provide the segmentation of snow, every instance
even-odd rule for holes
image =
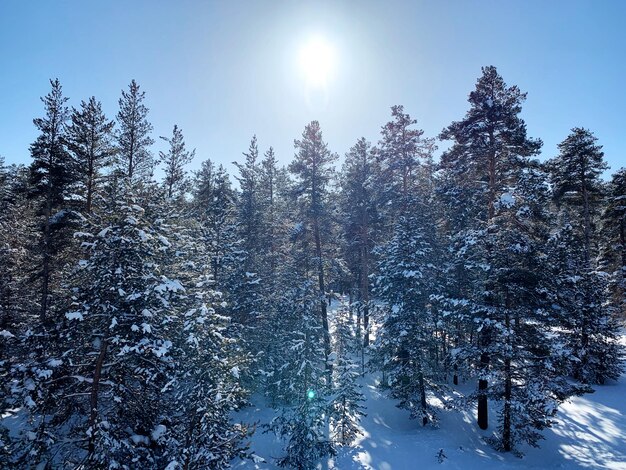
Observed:
[[[512,207],[515,203],[515,199],[513,195],[507,192],[503,193],[500,197],[500,204],[504,207],[508,208]]]
[[[367,414],[361,421],[363,435],[350,447],[339,448],[337,456],[324,462],[319,468],[342,470],[402,470],[414,468],[425,469],[474,469],[487,470],[510,469],[544,469],[548,468],[569,469],[585,468],[592,469],[626,469],[626,399],[626,373],[618,383],[598,387],[595,393],[575,398],[560,407],[554,427],[543,432],[546,439],[540,442],[540,448],[523,447],[524,456],[520,458],[512,453],[499,453],[483,440],[492,434],[496,426],[493,408],[491,430],[482,431],[476,426],[472,414],[441,409],[439,427],[421,427],[418,421],[409,419],[409,413],[396,407],[395,403],[376,387],[376,377],[366,376],[363,380],[363,392],[366,398]],[[250,447],[256,458],[252,460],[233,460],[233,467],[239,469],[261,469],[278,470],[274,458],[283,454],[281,441],[272,433],[264,433],[260,426],[275,417],[275,412],[264,406],[252,406],[238,413],[237,418],[250,423],[259,422]],[[261,397],[253,397],[253,403],[263,404]],[[438,460],[439,450],[443,450],[442,464]],[[471,388],[472,384],[461,384],[461,388]]]
[[[68,320],[77,320],[82,321],[84,318],[81,312],[77,311],[73,312],[67,312],[65,315]]]
[[[180,281],[176,280],[165,279],[163,283],[155,287],[156,292],[167,292],[165,291],[176,292],[180,291],[184,292],[185,290]]]
[[[135,434],[130,436],[130,438],[135,445],[143,444],[145,445],[149,445],[150,441],[148,437],[143,435],[142,435]]]
[[[156,425],[151,434],[151,436],[152,440],[156,442],[163,436],[164,436],[167,430],[166,426],[159,424],[160,425]]]
[[[474,413],[445,409],[438,400],[431,402],[439,407],[437,427],[430,426],[422,427],[418,421],[409,419],[409,412],[397,407],[397,403],[378,388],[379,375],[366,374],[361,380],[367,414],[361,421],[362,434],[351,447],[338,447],[338,456],[326,459],[317,466],[321,469],[358,470],[453,469],[457,470],[472,469],[488,470],[511,469],[595,469],[626,470],[626,372],[619,381],[596,387],[594,393],[573,398],[560,406],[553,427],[543,431],[544,440],[540,441],[538,449],[525,445],[519,448],[525,454],[521,459],[514,453],[502,453],[495,450],[485,441],[497,428],[497,405],[490,404],[490,428],[484,432],[476,426]],[[278,413],[265,405],[264,397],[254,396],[250,399],[253,405],[234,414],[234,420],[250,423],[257,430],[251,438],[250,449],[255,458],[245,460],[236,459],[231,463],[235,469],[256,469],[279,470],[274,458],[284,455],[282,441],[272,433],[264,433],[262,426],[270,422]],[[474,389],[475,383],[471,381],[454,388],[466,394]],[[337,305],[334,301],[330,311],[331,317]],[[626,334],[621,340],[626,344]]]
[[[14,335],[8,331],[6,330],[0,330],[0,337],[9,338],[14,337]]]
[[[167,354],[169,350],[172,346],[172,343],[169,341],[164,341],[161,345],[153,349],[153,353],[158,357],[161,357]]]

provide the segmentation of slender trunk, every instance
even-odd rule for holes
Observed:
[[[487,396],[488,382],[484,379],[479,379],[478,386],[479,393],[478,397],[477,418],[477,423],[480,428],[484,430],[488,428],[488,401]],[[487,371],[490,360],[489,356],[486,352],[482,352],[480,360],[480,369],[484,375]]]
[[[489,130],[490,147],[491,147],[488,164],[489,177],[488,206],[488,223],[490,224],[495,216],[496,178],[496,160],[495,139],[493,131]],[[478,387],[479,393],[478,397],[477,420],[478,426],[482,429],[488,429],[488,400],[487,396],[488,382],[485,378],[479,380]],[[490,356],[485,350],[489,343],[489,335],[485,326],[483,328],[479,341],[483,350],[480,359],[480,366],[481,372],[484,376],[488,369],[490,361]]]
[[[185,440],[185,448],[190,449],[192,443],[194,431],[196,426],[197,418],[197,408],[198,407],[194,406],[192,411],[192,415]],[[191,464],[192,452],[187,452],[183,466],[183,470],[191,470]]]
[[[324,347],[326,359],[326,369],[330,376],[332,372],[332,365],[328,362],[328,358],[331,354],[330,337],[327,310],[327,304],[325,298],[325,286],[321,239],[318,219],[314,216],[313,223],[316,255],[318,263],[318,279],[320,295],[321,318],[324,336]]]
[[[495,208],[496,186],[496,152],[494,147],[495,143],[495,139],[493,131],[489,131],[489,136],[491,147],[490,153],[488,159],[489,182],[488,201],[488,217],[490,223],[495,215]]]
[[[621,309],[622,316],[626,315],[626,293],[624,290],[626,287],[626,212],[620,221],[619,230],[619,241],[622,248],[622,265],[620,281],[618,288],[618,293],[620,301]]]
[[[418,376],[419,385],[420,393],[420,403],[422,411],[422,425],[424,426],[428,423],[427,408],[426,391],[423,372],[420,365],[420,370]]]
[[[108,343],[106,339],[102,339],[94,373],[91,390],[90,399],[90,410],[89,427],[91,431],[88,447],[89,456],[92,456],[95,450],[95,440],[96,432],[95,428],[98,411],[99,385],[103,366],[108,346]]]
[[[363,231],[362,250],[361,283],[361,297],[363,308],[363,345],[366,349],[369,345],[369,271],[369,257],[367,239],[367,225],[365,225]]]
[[[502,442],[504,451],[512,451],[511,417],[512,411],[511,407],[512,393],[512,385],[511,358],[508,352],[504,361],[505,388],[504,393],[503,418],[503,429]],[[510,300],[509,293],[507,290],[506,295],[505,318],[505,324],[507,331],[507,338],[510,338],[510,320],[509,316]]]
[[[590,205],[589,196],[586,179],[586,176],[584,170],[581,176],[582,182],[583,208],[584,228],[584,256],[586,269],[591,269],[590,255],[591,233],[591,222]]]

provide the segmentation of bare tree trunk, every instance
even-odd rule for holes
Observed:
[[[504,451],[512,451],[511,417],[512,411],[511,407],[512,393],[511,357],[507,354],[504,361],[505,390],[504,391],[503,420],[503,429],[502,442]],[[508,289],[506,293],[505,318],[505,325],[507,329],[507,334],[510,327],[509,309],[510,307],[510,299]]]
[[[321,239],[320,235],[318,218],[314,217],[313,222],[316,255],[318,262],[318,279],[320,294],[321,317],[324,336],[324,347],[326,359],[326,369],[329,375],[332,374],[332,365],[327,361],[331,353],[330,337],[327,310],[327,304],[324,296],[325,292],[325,286]]]
[[[91,430],[88,447],[88,452],[89,456],[92,456],[95,450],[95,438],[96,432],[95,427],[98,414],[99,385],[101,378],[101,374],[108,346],[107,340],[103,338],[101,343],[98,357],[96,363],[92,384],[90,398],[90,410],[89,427]]]

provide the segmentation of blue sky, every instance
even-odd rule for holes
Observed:
[[[9,163],[30,161],[28,147],[37,134],[31,120],[43,113],[39,97],[49,92],[49,78],[59,77],[72,106],[94,94],[113,119],[121,91],[134,77],[145,92],[155,136],[169,135],[174,124],[182,127],[188,146],[198,149],[194,169],[206,158],[226,164],[239,159],[256,132],[262,152],[271,144],[284,164],[293,158],[293,142],[311,119],[318,119],[331,150],[343,154],[361,135],[376,143],[393,104],[402,104],[429,136],[436,136],[450,121],[461,119],[468,107],[467,99],[484,65],[495,65],[509,85],[516,84],[529,95],[522,113],[530,135],[544,140],[543,159],[557,154],[556,146],[574,126],[588,127],[597,135],[613,170],[626,165],[626,33],[622,24],[626,16],[626,1],[450,1],[217,1],[51,1],[1,0],[0,5],[0,153]],[[336,51],[336,64],[323,99],[308,96],[298,61],[298,51],[311,35],[324,36]],[[153,153],[164,148],[164,142],[157,139]]]

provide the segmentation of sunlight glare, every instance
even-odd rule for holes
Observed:
[[[326,85],[329,77],[333,69],[335,61],[335,52],[330,43],[323,38],[319,37],[313,37],[305,44],[300,51],[299,57],[300,67],[309,85],[320,86]]]

